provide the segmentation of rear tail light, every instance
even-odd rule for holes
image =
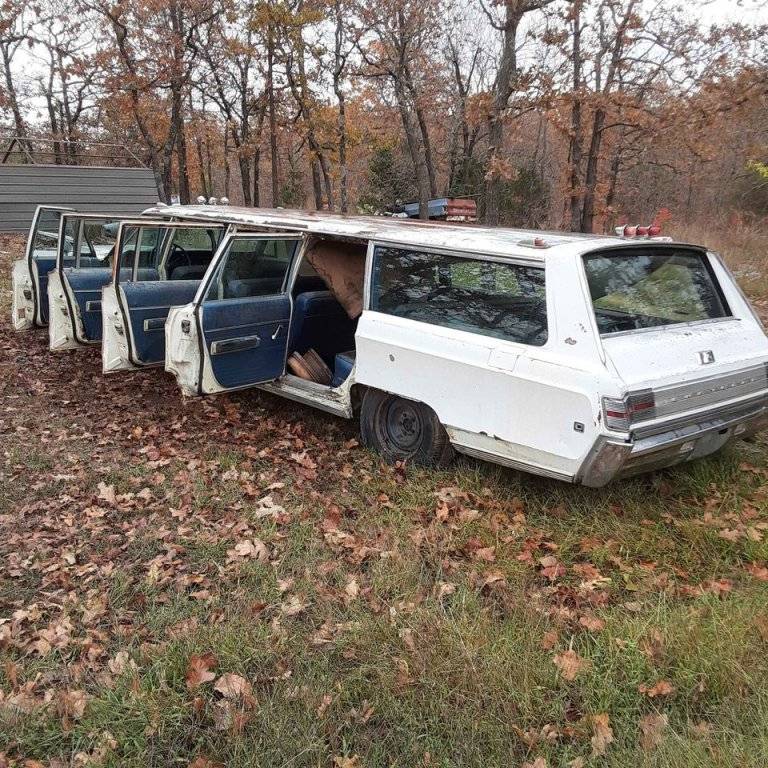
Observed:
[[[631,427],[641,421],[646,421],[654,418],[656,414],[655,397],[652,390],[644,390],[639,392],[631,393],[620,399],[603,397],[602,404],[604,422],[607,428],[619,431],[629,431]]]

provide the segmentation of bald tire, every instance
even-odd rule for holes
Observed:
[[[447,433],[433,410],[425,404],[369,388],[363,399],[360,416],[362,441],[365,446],[381,455],[389,463],[403,461],[435,468],[446,468],[455,456]]]

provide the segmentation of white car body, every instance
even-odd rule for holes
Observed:
[[[727,317],[600,335],[582,257],[594,251],[674,246],[657,240],[541,233],[280,211],[263,211],[211,206],[176,207],[174,214],[180,218],[223,221],[238,226],[360,240],[368,243],[364,303],[355,334],[356,364],[343,385],[329,388],[287,373],[271,381],[258,383],[262,388],[345,417],[353,416],[353,392],[357,387],[372,388],[425,404],[435,412],[457,451],[500,464],[570,482],[600,487],[615,478],[711,454],[733,439],[750,435],[765,424],[768,407],[768,340],[751,307],[720,259],[710,252],[705,257],[731,312]],[[372,257],[377,245],[413,248],[447,255],[542,267],[546,273],[547,342],[538,347],[371,310]],[[207,346],[200,341],[206,284],[204,280],[193,303],[171,310],[166,325],[166,366],[188,396],[229,390],[216,380]],[[655,408],[624,429],[606,425],[606,399],[618,401],[649,390],[655,397]],[[208,269],[211,275],[226,248],[226,241]]]

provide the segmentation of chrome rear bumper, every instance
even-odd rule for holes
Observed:
[[[663,468],[706,456],[716,452],[729,442],[747,437],[768,426],[768,396],[762,395],[738,404],[716,409],[693,419],[670,421],[666,428],[657,430],[652,434],[640,432],[631,434],[623,441],[620,436],[601,435],[577,474],[575,482],[592,487],[601,487],[613,480]]]

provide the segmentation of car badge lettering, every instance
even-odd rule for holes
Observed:
[[[713,351],[709,350],[699,351],[699,359],[701,364],[704,365],[711,364],[715,362],[715,357]]]

